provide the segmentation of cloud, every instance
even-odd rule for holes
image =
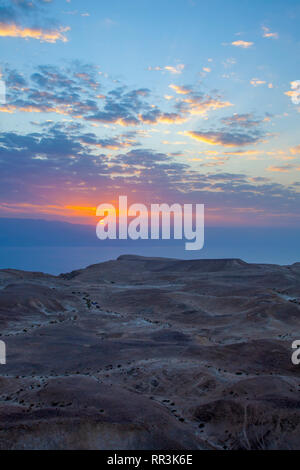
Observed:
[[[139,117],[140,121],[146,124],[155,124],[159,123],[168,124],[177,124],[182,123],[186,121],[185,117],[177,113],[164,113],[159,110],[153,110],[146,114],[143,114],[139,115]]]
[[[247,156],[252,157],[255,159],[256,156],[262,153],[261,151],[255,150],[243,150],[240,149],[236,150],[228,151],[224,152],[225,155],[238,156]]]
[[[35,106],[28,104],[24,104],[24,106],[18,106],[18,107],[11,105],[6,105],[0,106],[0,112],[5,112],[11,114],[17,111],[19,112],[38,113],[43,113],[41,112],[50,113],[54,113],[67,116],[67,115],[71,113],[69,112],[70,108],[66,105],[60,106],[61,107],[39,106]]]
[[[25,0],[14,0],[10,2],[4,0],[3,4],[0,8],[0,37],[4,37],[30,39],[35,39],[42,42],[53,43],[59,41],[66,42],[68,39],[64,33],[70,30],[70,27],[56,26],[53,20],[46,19],[45,14],[45,6],[50,4],[52,0],[33,0],[29,1]]]
[[[230,132],[222,131],[208,131],[204,132],[198,131],[187,131],[183,133],[191,138],[200,142],[203,142],[212,145],[218,145],[228,147],[241,147],[249,145],[258,143],[261,139],[261,137],[255,133]]]
[[[152,109],[150,105],[144,100],[150,95],[150,90],[146,89],[139,89],[127,91],[125,87],[120,87],[107,93],[105,97],[102,101],[103,102],[102,109],[98,108],[97,112],[91,115],[89,114],[85,116],[85,119],[90,121],[106,123],[114,123],[123,126],[137,126],[141,121],[141,116],[145,113],[149,113]]]
[[[181,74],[185,67],[185,65],[183,64],[178,64],[178,65],[174,67],[175,66],[166,66],[163,68],[173,74]]]
[[[297,80],[290,82],[291,88],[291,90],[284,93],[288,96],[291,98],[292,103],[297,105],[300,104],[300,80]]]
[[[10,37],[27,38],[25,39],[31,38],[39,40],[42,42],[54,43],[59,40],[59,41],[66,42],[68,41],[67,37],[62,33],[64,33],[70,30],[70,27],[61,27],[56,30],[44,30],[40,28],[36,28],[22,27],[15,24],[6,24],[0,21],[0,37]]]
[[[300,145],[297,145],[297,146],[290,148],[290,152],[294,155],[298,155],[299,154],[300,156]]]
[[[253,78],[250,82],[250,84],[256,87],[262,85],[266,84],[266,81],[255,78]]]
[[[204,115],[211,110],[215,110],[227,107],[233,106],[231,102],[226,101],[222,101],[221,99],[210,97],[212,96],[197,96],[195,95],[188,99],[184,100],[177,104],[178,109],[183,113],[187,113],[191,115]]]
[[[246,214],[244,220],[249,224],[249,214],[261,214],[261,219],[253,216],[255,221],[271,219],[279,215],[286,215],[288,208],[291,219],[299,213],[300,195],[297,191],[297,187],[287,187],[263,177],[255,178],[240,173],[226,172],[214,172],[214,167],[218,168],[226,162],[226,157],[212,155],[209,161],[203,162],[202,171],[195,171],[189,164],[176,162],[169,155],[147,148],[132,149],[117,153],[99,151],[100,146],[105,146],[115,140],[121,142],[135,138],[135,134],[126,133],[122,135],[100,139],[96,134],[86,132],[83,124],[76,122],[62,122],[54,123],[48,121],[37,125],[34,132],[21,134],[14,132],[0,132],[0,190],[1,204],[0,211],[5,214],[32,213],[64,218],[72,212],[72,216],[90,216],[92,209],[99,204],[99,188],[106,201],[113,201],[117,192],[125,191],[132,201],[142,201],[148,203],[179,200],[183,203],[193,203],[201,200],[222,217],[225,212],[227,219],[235,214]]]
[[[100,139],[93,133],[84,133],[82,127],[71,123],[63,123],[52,124],[46,123],[42,131],[23,135],[12,132],[0,133],[0,167],[1,181],[0,190],[2,201],[6,202],[16,198],[15,188],[16,184],[22,193],[22,202],[31,203],[35,201],[43,185],[43,200],[47,199],[47,203],[56,204],[58,200],[64,201],[64,206],[69,198],[74,199],[74,194],[81,195],[92,195],[99,187],[108,197],[113,198],[116,186],[123,187],[130,184],[135,191],[141,187],[142,192],[149,191],[149,195],[160,188],[169,187],[182,176],[182,173],[187,166],[173,161],[168,155],[147,149],[131,150],[126,153],[116,155],[99,153],[98,148],[109,148],[116,143],[129,142],[134,136],[128,134],[114,138]],[[130,186],[126,190],[130,191]]]
[[[225,68],[229,68],[235,65],[236,63],[236,59],[231,57],[226,59],[222,62],[222,63]]]
[[[103,22],[102,23],[108,28],[114,27],[114,26],[118,25],[118,23],[110,18],[105,18]]]
[[[148,69],[150,71],[162,71],[163,69],[163,68],[159,66],[154,66],[156,67],[149,66]]]
[[[185,67],[185,65],[183,64],[179,64],[175,66],[172,66],[168,65],[163,67],[157,66],[154,67],[150,66],[148,68],[149,71],[166,71],[170,73],[175,75],[180,74],[182,73]]]
[[[109,88],[110,84],[107,77],[100,75],[98,67],[76,61],[63,68],[49,65],[39,65],[31,75],[26,77],[15,70],[5,68],[5,80],[7,85],[6,104],[0,107],[0,112],[13,113],[19,112],[38,113],[54,113],[87,121],[92,123],[115,124],[125,127],[146,124],[150,125],[165,124],[177,124],[185,122],[191,115],[205,115],[210,111],[232,106],[230,102],[224,100],[214,91],[213,95],[204,94],[196,90],[191,86],[169,85],[176,93],[175,99],[168,99],[170,108],[166,111],[157,105],[153,105],[154,97],[150,89],[146,88],[131,89],[123,84]],[[173,98],[167,94],[167,98]]]
[[[262,27],[263,32],[263,36],[264,38],[273,39],[277,39],[279,38],[279,34],[276,32],[271,32],[269,28],[265,26]]]
[[[244,48],[246,49],[251,47],[255,44],[253,42],[241,40],[238,40],[233,42],[230,44],[236,47]]]
[[[210,157],[209,161],[206,162],[201,164],[201,167],[212,167],[221,166],[228,162],[229,158],[230,157],[213,156],[211,157]]]
[[[265,169],[270,172],[275,172],[286,173],[291,171],[291,170],[295,171],[300,171],[300,167],[295,167],[297,166],[290,164],[286,164],[288,165],[278,166],[270,166]]]
[[[198,115],[204,115],[210,110],[216,110],[218,109],[232,106],[232,102],[224,101],[219,96],[215,96],[205,95],[196,91],[190,86],[181,86],[172,84],[168,86],[173,89],[176,93],[180,95],[184,95],[184,97],[176,101],[176,107],[179,112],[183,114]]]
[[[170,88],[174,90],[177,94],[181,94],[185,95],[191,93],[192,89],[189,87],[181,86],[173,84],[170,84],[169,87]]]
[[[16,70],[13,82],[9,80],[12,74],[10,70],[4,71],[7,85],[7,104],[1,108],[1,111],[12,112],[20,111],[25,112],[53,112],[78,118],[110,123],[117,122],[123,120],[125,124],[131,122],[138,123],[137,114],[143,110],[148,110],[149,106],[144,101],[148,92],[145,88],[125,92],[125,88],[114,88],[98,99],[100,85],[97,67],[77,62],[70,65],[65,69],[53,66],[39,66],[29,78],[25,78],[19,74],[23,81],[23,87],[16,87]]]
[[[116,136],[108,138],[99,138],[93,133],[86,133],[78,136],[76,140],[85,147],[92,149],[101,148],[101,149],[118,150],[124,148],[132,147],[140,145],[136,140],[133,133],[124,134],[120,136]]]
[[[249,113],[245,113],[247,114],[234,114],[233,116],[222,118],[221,122],[227,126],[236,127],[236,126],[241,127],[249,128],[256,127],[262,122],[262,120],[256,119],[254,119],[253,115]]]

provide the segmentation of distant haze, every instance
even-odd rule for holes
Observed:
[[[233,227],[206,227],[204,248],[199,251],[189,252],[184,249],[184,240],[141,240],[137,241],[127,240],[114,240],[100,241],[95,235],[95,227],[68,223],[35,219],[24,219],[0,218],[0,268],[10,268],[46,272],[54,274],[66,272],[117,257],[122,254],[135,254],[147,256],[159,256],[185,259],[208,258],[240,258],[248,262],[253,262],[283,264],[291,264],[300,260],[299,240],[300,236],[300,229],[291,228]]]

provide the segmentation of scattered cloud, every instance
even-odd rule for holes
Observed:
[[[232,116],[228,117],[222,119],[221,122],[227,126],[237,127],[235,126],[248,128],[257,127],[262,121],[263,120],[256,119],[255,120],[253,114],[249,113],[243,114],[237,114],[237,113]]]
[[[177,94],[184,96],[176,102],[176,107],[179,112],[184,114],[195,115],[204,115],[210,110],[215,110],[223,108],[233,106],[229,101],[224,101],[221,97],[216,94],[213,96],[201,93],[195,90],[190,86],[181,86],[172,84],[168,86],[173,89]]]
[[[236,63],[236,59],[231,57],[226,59],[222,62],[222,63],[225,68],[229,68],[235,65]]]
[[[204,200],[210,207],[234,207],[236,212],[263,213],[286,212],[287,204],[291,212],[298,213],[300,201],[299,187],[271,182],[278,173],[288,174],[284,181],[300,168],[297,163],[300,152],[300,144],[285,152],[272,155],[255,145],[264,141],[265,135],[264,127],[270,119],[270,114],[259,118],[253,113],[240,111],[228,116],[221,112],[221,118],[208,121],[208,113],[232,107],[232,103],[219,91],[198,83],[188,84],[180,82],[186,69],[184,64],[161,62],[173,65],[151,66],[148,70],[159,71],[170,78],[169,92],[165,89],[160,97],[155,89],[127,86],[120,77],[114,79],[95,67],[74,61],[63,66],[40,65],[30,75],[28,66],[24,67],[24,73],[5,67],[2,73],[7,86],[7,101],[0,108],[0,112],[13,113],[36,113],[25,118],[27,132],[0,132],[0,163],[2,208],[8,211],[23,207],[28,213],[38,206],[40,212],[48,214],[54,213],[63,215],[66,208],[77,210],[93,209],[95,205],[65,204],[66,199],[83,198],[89,199],[94,192],[96,204],[100,189],[109,198],[124,187],[129,194],[142,194],[173,200],[179,196],[187,201]],[[43,14],[51,8],[51,0],[3,0],[1,6],[0,37],[29,39],[47,43],[63,43],[68,41],[68,28]],[[222,170],[230,167],[229,162],[237,163],[240,156],[249,159],[260,159],[263,166],[267,158],[272,158],[272,165],[262,170],[262,175],[258,177]],[[143,139],[153,135],[152,146],[175,145],[178,152],[166,153],[143,146]],[[296,105],[300,103],[300,83],[296,79],[286,93]],[[246,50],[254,46],[254,42],[240,40],[244,35],[240,35],[229,45]],[[260,78],[252,78],[251,74],[247,79],[255,88],[264,85],[271,89],[274,85]],[[198,72],[204,76],[212,71],[211,60],[198,64]],[[221,65],[222,71],[229,72],[236,63],[235,57],[225,58]],[[116,25],[115,21],[103,16],[99,23],[103,30]],[[268,39],[278,39],[279,35],[264,26],[262,36]],[[78,21],[80,16],[90,16],[83,8],[76,12]],[[41,194],[42,187],[44,200],[38,205],[32,204]],[[243,84],[237,73],[227,75]],[[237,55],[238,50],[231,47],[229,54]],[[219,59],[215,58],[215,71],[219,65]],[[177,139],[179,134],[189,138]],[[197,145],[196,141],[208,145]],[[173,128],[168,125],[181,125]]]
[[[168,65],[163,67],[157,66],[154,67],[150,66],[148,68],[149,71],[166,71],[172,74],[177,75],[181,74],[183,71],[185,67],[185,65],[183,64],[179,64],[175,66],[172,66]]]
[[[300,80],[297,80],[290,82],[291,90],[284,93],[288,96],[291,98],[292,103],[297,105],[300,104]]]
[[[139,114],[139,118],[142,123],[149,124],[156,124],[160,123],[167,124],[177,124],[182,123],[186,121],[186,117],[183,116],[178,113],[169,113],[161,112],[160,110],[156,109],[144,114]]]
[[[191,87],[189,87],[181,86],[173,84],[170,84],[169,87],[174,90],[177,94],[187,95],[187,94],[191,93],[192,90]]]
[[[15,24],[6,24],[0,21],[0,37],[15,37],[28,39],[31,38],[50,43],[54,43],[57,41],[67,42],[67,37],[63,34],[71,29],[69,27],[60,27],[59,29],[47,30],[46,29],[22,27]]]
[[[258,79],[259,78],[253,78],[250,82],[250,84],[256,87],[261,85],[265,85],[266,83],[266,81]]]
[[[276,32],[271,32],[269,28],[265,26],[262,27],[263,32],[263,36],[264,38],[273,39],[277,39],[279,38],[279,34]]]
[[[49,65],[38,66],[31,75],[26,77],[14,70],[7,68],[4,72],[7,85],[6,102],[0,108],[0,112],[13,113],[19,112],[36,113],[53,113],[94,123],[111,125],[115,124],[125,127],[143,124],[155,125],[160,124],[180,124],[197,115],[205,116],[208,112],[231,106],[233,105],[221,97],[216,90],[211,94],[205,94],[192,86],[170,84],[170,87],[177,95],[164,95],[168,103],[168,110],[160,109],[164,104],[156,105],[152,104],[155,98],[151,90],[147,88],[130,89],[125,85],[111,86],[114,82],[100,74],[97,67],[77,62],[73,62],[63,68]],[[105,80],[105,90],[103,84]]]
[[[185,67],[185,65],[183,64],[179,64],[176,66],[165,66],[164,69],[173,74],[181,74],[183,71]]]
[[[242,173],[220,172],[220,168],[226,164],[230,155],[207,154],[206,160],[194,158],[192,164],[200,164],[203,171],[199,172],[199,166],[195,170],[188,162],[180,163],[173,160],[172,155],[145,148],[126,149],[126,143],[132,140],[136,141],[136,133],[131,133],[99,139],[97,135],[86,131],[84,125],[75,121],[57,122],[46,121],[37,124],[35,132],[24,134],[13,132],[1,132],[0,136],[1,212],[19,214],[43,213],[50,217],[60,216],[65,219],[66,214],[92,216],[92,208],[97,207],[100,187],[107,200],[114,200],[116,192],[126,189],[126,194],[136,200],[142,195],[144,202],[153,202],[154,193],[157,201],[170,201],[179,199],[185,203],[191,203],[197,200],[204,200],[209,207],[219,208],[220,212],[261,213],[265,220],[266,215],[286,214],[287,202],[291,214],[298,214],[300,195],[297,191],[297,186],[289,187],[271,181],[266,177],[250,177]],[[111,145],[124,142],[124,151],[110,150]],[[36,200],[40,200],[41,183],[43,190],[43,201],[36,204]],[[17,184],[21,200],[15,190]]]
[[[236,47],[245,48],[243,49],[251,48],[254,44],[253,42],[241,40],[238,40],[233,42],[230,44]]]

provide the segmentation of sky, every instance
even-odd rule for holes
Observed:
[[[208,226],[247,227],[300,227],[300,28],[300,0],[201,0],[112,0],[108,2],[87,0],[1,0],[0,5],[0,57],[1,79],[6,88],[6,97],[0,96],[0,217],[38,218],[95,225],[95,207],[104,202],[117,204],[119,195],[127,195],[130,203],[197,203],[205,205],[205,221]]]

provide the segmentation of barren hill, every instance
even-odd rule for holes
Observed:
[[[11,270],[0,270],[0,333],[7,346],[7,364],[0,367],[0,448],[75,449],[197,449],[300,448],[300,367],[291,363],[292,341],[300,338],[300,263],[286,266],[247,263],[239,259],[185,260],[140,257],[132,255],[122,255],[116,260],[93,265],[86,268],[57,276]]]

